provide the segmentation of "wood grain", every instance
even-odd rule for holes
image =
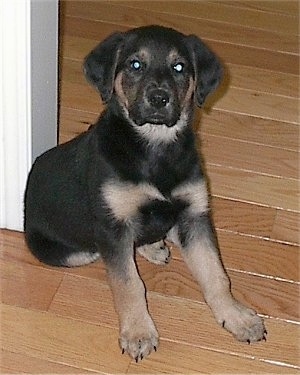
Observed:
[[[75,2],[66,2],[66,7],[65,11],[68,16],[85,18],[90,20],[94,19],[120,25],[131,27],[137,27],[146,24],[161,24],[166,26],[179,28],[182,32],[197,35],[202,38],[209,40],[216,40],[239,45],[262,48],[281,52],[298,53],[298,45],[297,36],[292,34],[288,35],[272,31],[249,28],[231,23],[230,28],[225,24],[199,17],[196,23],[193,18],[179,16],[175,14],[171,17],[167,12],[155,12],[149,9],[145,13],[144,9],[126,7],[126,3],[122,2],[115,4],[112,2],[109,8],[105,2],[84,1],[84,7],[80,1]],[[198,34],[201,29],[201,35]]]
[[[237,342],[217,325],[202,297],[201,291],[185,265],[178,249],[172,245],[172,262],[165,267],[156,266],[137,256],[137,265],[147,287],[148,306],[161,335],[160,349],[138,365],[127,356],[122,356],[118,347],[118,325],[104,266],[101,262],[78,268],[51,268],[40,263],[28,250],[22,233],[0,230],[1,287],[2,299],[1,328],[2,350],[0,368],[2,373],[22,374],[73,373],[128,374],[197,373],[287,373],[300,374],[299,349],[299,228],[300,224],[299,187],[299,31],[299,2],[293,1],[147,1],[68,1],[60,1],[60,81],[59,142],[66,142],[87,129],[97,118],[104,108],[98,94],[85,80],[82,70],[82,59],[105,37],[116,30],[125,31],[132,26],[156,23],[177,28],[183,32],[196,34],[219,55],[225,67],[224,79],[220,88],[208,101],[204,109],[196,111],[195,128],[200,152],[204,158],[211,191],[211,207],[223,260],[231,280],[234,295],[266,316],[267,342],[245,345]]]
[[[297,334],[300,328],[296,325],[290,325],[285,322],[273,319],[267,319],[266,325],[272,333],[266,345],[262,344],[248,346],[234,341],[230,334],[220,328],[215,322],[207,306],[196,302],[191,302],[187,304],[184,300],[155,293],[148,293],[149,308],[156,323],[163,339],[181,342],[202,348],[221,349],[228,351],[228,345],[230,341],[230,352],[239,356],[253,356],[270,360],[278,360],[278,354],[282,355],[281,360],[296,366],[300,365],[297,353]],[[86,279],[79,281],[76,277],[66,276],[50,308],[51,311],[61,315],[96,323],[101,319],[101,323],[115,328],[117,324],[117,318],[112,309],[112,298],[109,289],[95,280]],[[84,306],[80,306],[80,302],[85,293],[85,302]],[[280,333],[282,329],[287,329],[285,336]],[[88,290],[92,291],[88,296],[83,290]],[[278,348],[285,347],[284,353]],[[100,303],[100,298],[105,300]]]
[[[109,372],[118,373],[122,373],[126,372],[130,361],[129,357],[120,355],[118,346],[116,345],[118,332],[114,329],[69,319],[59,317],[54,314],[28,310],[13,306],[2,305],[2,336],[3,344],[6,350],[34,357],[43,360],[57,362],[82,369],[93,370],[104,374]],[[116,356],[120,356],[117,361],[113,360]],[[108,356],[106,350],[112,353]],[[15,342],[19,343],[16,348]]]
[[[245,8],[240,7],[236,2],[229,2],[229,4],[224,1],[220,2],[206,2],[205,6],[197,1],[180,1],[179,5],[174,7],[174,1],[164,1],[163,3],[159,1],[145,1],[141,2],[135,1],[122,1],[121,4],[132,7],[147,10],[190,17],[194,19],[202,18],[224,23],[229,25],[234,24],[259,29],[273,31],[278,33],[278,23],[282,26],[280,30],[281,33],[296,35],[298,27],[297,20],[294,14],[290,15],[289,13],[285,14],[269,12],[260,12],[258,17],[257,9]]]
[[[252,47],[252,46],[243,45],[243,54],[239,53],[240,49],[235,44],[218,41],[217,38],[213,40],[203,38],[202,32],[198,35],[201,36],[208,46],[219,55],[221,59],[227,63],[236,64],[263,69],[297,75],[298,73],[298,56],[281,52]],[[63,28],[67,30],[66,36],[79,37],[84,37],[94,40],[94,45],[112,32],[117,31],[126,31],[131,27],[123,24],[116,24],[71,17],[66,17]],[[156,19],[154,22],[168,26],[178,27],[178,25],[163,23],[160,19]],[[190,33],[190,29],[187,29],[187,33]],[[184,32],[185,29],[179,28]],[[146,19],[144,24],[148,23]]]
[[[266,11],[278,14],[285,14],[293,16],[296,18],[299,12],[299,4],[298,2],[293,0],[289,1],[279,1],[275,2],[265,1],[259,1],[255,0],[250,2],[248,1],[238,1],[234,2],[234,5],[242,7],[242,8],[253,9],[260,11]],[[231,5],[232,3],[231,1],[224,1],[224,3],[227,3]]]
[[[211,190],[213,195],[235,199],[250,203],[254,203],[275,208],[299,212],[299,197],[298,180],[293,180],[283,179],[275,177],[262,175],[258,175],[252,172],[238,170],[216,166],[207,165],[208,174],[211,182]]]
[[[216,110],[212,110],[210,113],[202,113],[200,129],[202,133],[220,136],[224,138],[237,139],[250,143],[261,144],[275,148],[286,149],[295,151],[299,151],[299,125],[284,123],[277,121],[271,121],[266,119],[258,118],[246,115]],[[273,153],[277,153],[275,149]]]
[[[21,373],[30,375],[35,374],[82,374],[83,372],[82,368],[77,368],[73,366],[66,365],[51,361],[33,357],[25,354],[22,354],[5,350],[1,351],[1,358],[0,369],[2,374],[17,374]],[[84,373],[87,374],[94,374],[97,372],[85,370]]]
[[[278,210],[275,219],[272,235],[275,239],[279,239],[286,238],[291,242],[300,243],[300,236],[299,232],[300,224],[300,217],[299,213]]]

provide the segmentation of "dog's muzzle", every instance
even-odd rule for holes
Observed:
[[[174,126],[178,120],[180,115],[180,107],[176,99],[173,94],[171,94],[169,90],[159,87],[150,87],[145,89],[143,95],[143,96],[138,104],[137,102],[132,114],[135,122],[140,126],[144,125],[144,124],[163,125],[170,127]]]
[[[149,90],[149,91],[146,98],[149,104],[155,109],[159,110],[167,106],[170,100],[170,98],[168,92],[164,90],[160,89],[151,89],[153,90]]]

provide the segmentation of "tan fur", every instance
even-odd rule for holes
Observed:
[[[119,318],[120,334],[119,343],[122,350],[127,352],[131,357],[137,360],[147,356],[154,349],[158,348],[158,333],[152,319],[149,314],[145,297],[145,290],[144,285],[138,274],[134,261],[132,256],[126,264],[127,268],[125,280],[120,276],[109,271],[108,274],[114,300],[115,308]]]
[[[95,252],[93,255],[91,252],[86,251],[80,251],[82,252],[73,253],[69,255],[65,261],[65,266],[70,267],[75,267],[89,264],[101,259],[101,256],[99,252]]]
[[[148,63],[150,62],[151,56],[153,56],[153,53],[150,52],[148,48],[141,48],[139,52],[137,54],[137,58],[138,56],[141,60],[142,61]]]
[[[122,82],[123,73],[121,71],[117,76],[115,80],[115,90],[119,99],[120,102],[127,110],[129,105],[128,100],[125,94],[123,89]]]
[[[144,245],[137,248],[137,252],[146,259],[150,262],[159,265],[164,265],[169,263],[171,259],[171,255],[170,251],[167,246],[163,240],[162,240],[155,243]]]
[[[176,188],[172,193],[172,197],[182,200],[190,204],[188,209],[189,213],[193,216],[199,214],[204,213],[208,211],[208,196],[206,184],[204,180],[202,181],[185,183]]]
[[[209,239],[203,234],[198,232],[197,228],[191,228],[191,234],[187,248],[182,251],[182,255],[187,265],[195,278],[198,282],[202,290],[205,299],[212,311],[218,323],[234,335],[240,341],[248,341],[246,342],[258,341],[264,338],[265,330],[263,320],[252,310],[243,305],[234,299],[231,293],[229,279],[225,271],[219,255],[219,251]],[[180,242],[178,236],[177,229],[173,228],[168,235],[168,239],[180,247]]]
[[[184,100],[182,102],[182,107],[183,109],[190,106],[190,101],[194,92],[196,87],[196,82],[192,79],[194,78],[190,77],[189,82],[189,87],[186,93]]]
[[[147,183],[136,184],[114,180],[109,180],[102,188],[102,192],[107,205],[110,209],[114,217],[119,220],[124,221],[128,221],[136,215],[139,207],[146,203],[156,199],[161,200],[166,200],[163,195],[159,192],[157,188]]]

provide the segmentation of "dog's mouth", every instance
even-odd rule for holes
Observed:
[[[132,106],[128,108],[128,112],[129,116],[134,122],[137,126],[142,126],[146,124],[149,124],[157,126],[161,126],[163,125],[169,128],[173,127],[179,119],[180,115],[180,106],[174,100],[167,105],[161,108],[156,108],[153,106],[151,106],[147,101],[144,100],[140,101],[136,101]]]
[[[172,127],[177,122],[172,122],[164,116],[160,115],[153,115],[155,116],[150,116],[144,119],[139,125],[142,126],[146,124],[156,125],[159,126],[163,125],[168,127]]]
[[[138,126],[142,126],[148,124],[159,126],[173,127],[176,123],[178,119],[177,116],[169,116],[165,114],[159,113],[154,113],[146,116],[143,116],[134,120],[135,122]]]

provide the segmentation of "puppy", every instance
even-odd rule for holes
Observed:
[[[84,71],[88,81],[96,87],[107,106],[96,124],[83,134],[67,143],[57,146],[36,159],[29,176],[25,197],[25,233],[27,244],[36,257],[49,265],[71,267],[84,265],[100,259],[105,263],[120,325],[119,347],[137,361],[142,359],[158,348],[159,340],[158,332],[147,308],[144,285],[138,273],[134,258],[136,251],[153,263],[163,264],[169,261],[170,255],[164,241],[169,240],[178,246],[187,265],[202,288],[204,296],[218,323],[233,334],[237,339],[248,343],[265,339],[266,331],[262,320],[255,312],[236,301],[230,291],[230,282],[222,264],[209,212],[207,186],[196,149],[192,125],[195,103],[202,106],[208,94],[218,87],[222,74],[222,68],[216,56],[195,36],[182,34],[172,29],[156,26],[146,26],[123,33],[119,32],[111,35],[96,47],[84,60]]]

